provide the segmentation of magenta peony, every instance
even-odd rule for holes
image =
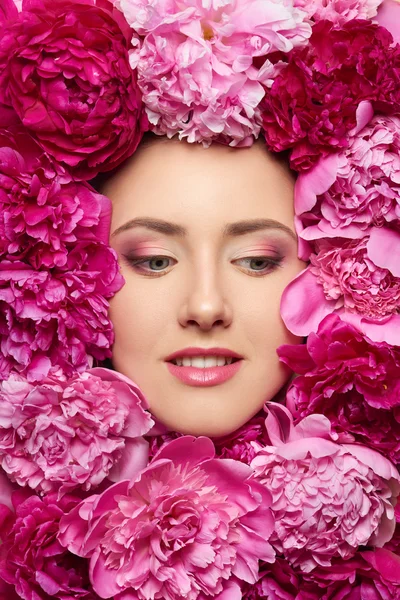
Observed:
[[[14,107],[23,123],[49,155],[66,166],[80,178],[88,179],[100,171],[111,170],[134,152],[147,125],[147,120],[142,112],[141,98],[134,73],[129,65],[130,31],[121,14],[106,0],[99,5],[95,0],[60,0],[54,3],[50,0],[38,0],[34,3],[25,0],[19,17],[8,25],[0,41],[0,101]]]
[[[274,554],[268,540],[273,529],[269,492],[251,478],[252,472],[248,466],[236,461],[214,458],[214,446],[208,438],[184,436],[165,445],[149,466],[134,479],[117,483],[99,495],[88,498],[61,520],[59,540],[72,552],[90,559],[90,571],[93,588],[103,598],[149,600],[155,598],[174,600],[178,597],[184,597],[188,600],[212,598],[241,598],[239,586],[231,580],[228,597],[223,593],[231,576],[254,584],[258,577],[258,559],[273,562]]]
[[[346,21],[357,19],[370,19],[376,16],[378,7],[384,0],[294,0],[294,5],[306,11],[314,21],[327,20],[338,24],[342,24]]]
[[[14,375],[0,384],[0,464],[9,477],[20,485],[44,492],[60,490],[64,492],[79,487],[87,491],[97,486],[107,477],[115,481],[135,474],[147,464],[148,446],[142,437],[148,432],[153,424],[150,414],[145,411],[146,401],[135,384],[120,374],[101,368],[96,368],[68,379],[54,373],[38,385],[32,385],[20,376]]]
[[[65,496],[59,501],[54,493],[41,498],[35,496],[25,497],[20,492],[13,496],[14,512],[9,511],[7,527],[2,526],[0,530],[0,592],[1,594],[1,578],[11,587],[7,591],[7,600],[14,600],[13,589],[24,600],[48,600],[52,598],[60,600],[95,600],[99,597],[91,591],[86,564],[65,550],[57,539],[60,518],[78,503],[78,499],[71,496]]]
[[[275,530],[271,537],[271,542],[277,552],[282,555],[294,566],[307,573],[319,566],[329,566],[335,557],[352,558],[360,546],[368,545],[380,547],[390,540],[395,530],[394,507],[400,494],[400,476],[393,464],[376,452],[361,445],[335,443],[329,420],[322,415],[313,414],[301,421],[294,428],[292,416],[286,408],[276,403],[268,403],[269,413],[266,420],[266,428],[272,444],[259,451],[251,464],[255,471],[255,476],[272,494],[272,509],[275,520]]]
[[[18,13],[16,6],[13,0],[2,0],[0,7],[0,24],[3,26],[9,20],[15,19]]]
[[[37,271],[22,262],[3,260],[0,264],[0,364],[2,379],[7,378],[12,369],[25,374],[31,382],[47,374],[51,365],[63,367],[67,375],[83,370],[92,364],[92,357],[101,360],[111,355],[110,347],[113,341],[112,325],[108,315],[108,299],[122,286],[122,278],[119,273],[116,252],[101,243],[80,243],[70,252],[64,269],[43,270]]]
[[[350,439],[364,444],[378,450],[389,458],[396,464],[400,465],[400,365],[400,349],[384,343],[373,343],[350,324],[344,322],[336,315],[329,315],[321,322],[317,333],[310,333],[306,345],[282,346],[278,349],[279,358],[300,375],[293,380],[287,394],[287,406],[298,420],[310,414],[321,413],[328,417],[334,429],[339,433],[348,435]]]
[[[366,111],[365,101],[375,101],[385,105],[385,111],[397,110],[399,102],[399,90],[396,84],[400,59],[400,47],[392,45],[393,39],[387,30],[368,21],[356,20],[346,22],[338,29],[329,21],[319,21],[313,28],[313,33],[307,47],[295,49],[290,55],[288,64],[275,79],[273,85],[262,101],[263,125],[267,146],[274,151],[292,149],[290,161],[293,168],[298,171],[307,171],[322,157],[347,147],[357,124],[357,110]]]
[[[302,224],[301,238],[308,240],[336,237],[361,238],[371,226],[380,226],[400,219],[400,118],[391,116],[376,116],[355,136],[350,141],[349,147],[340,153],[321,159],[314,168],[298,177],[295,192],[295,210]]]
[[[213,439],[216,449],[217,456],[221,458],[229,458],[249,464],[255,456],[257,446],[264,445],[267,439],[265,428],[265,415],[262,414],[254,417],[236,431],[221,438]]]
[[[36,269],[66,266],[68,251],[81,241],[100,241],[108,244],[109,229],[111,218],[111,202],[105,197],[95,192],[87,184],[72,182],[60,165],[55,166],[25,130],[20,126],[14,126],[0,132],[0,251],[11,260],[13,256],[26,262]]]
[[[306,13],[293,7],[291,0],[245,0],[206,2],[191,0],[187,2],[156,0],[114,0],[136,33],[143,37],[141,43],[134,39],[135,50],[131,53],[131,66],[138,69],[138,79],[152,130],[169,137],[179,134],[180,139],[187,138],[189,142],[201,141],[208,146],[215,139],[233,146],[250,145],[260,130],[260,114],[258,106],[265,92],[263,85],[271,85],[278,68],[269,58],[270,54],[279,51],[285,54],[298,45],[304,45],[311,34],[311,26],[305,21]]]

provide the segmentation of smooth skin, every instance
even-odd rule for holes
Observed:
[[[126,283],[111,301],[110,314],[114,326],[113,367],[130,378],[142,389],[154,416],[169,429],[195,435],[220,436],[233,432],[258,412],[266,401],[271,400],[288,381],[291,372],[279,361],[276,350],[280,345],[301,342],[284,327],[279,311],[281,295],[286,286],[306,265],[297,258],[297,242],[294,226],[294,178],[285,164],[267,151],[261,140],[250,148],[238,149],[216,144],[210,147],[162,138],[143,145],[118,173],[106,182],[102,190],[113,202],[111,244],[117,253]],[[244,357],[241,368],[233,378],[221,384],[208,387],[196,387],[183,383],[169,372],[165,359],[171,353],[192,346],[204,348],[219,347],[230,349]]]

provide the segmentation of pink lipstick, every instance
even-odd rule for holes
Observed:
[[[197,348],[191,347],[176,352],[172,354],[165,359],[170,373],[187,385],[204,387],[219,385],[232,378],[240,369],[243,361],[243,357],[233,351],[223,348]]]

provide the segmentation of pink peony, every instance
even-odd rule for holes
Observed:
[[[14,126],[0,132],[0,251],[10,259],[14,256],[39,270],[43,265],[47,268],[62,267],[66,264],[68,251],[76,246],[77,242],[90,240],[108,243],[111,217],[111,203],[107,198],[94,192],[86,183],[73,183],[63,169],[54,165],[26,131],[20,126]]]
[[[223,593],[231,576],[254,584],[258,577],[258,559],[273,562],[274,554],[268,540],[273,529],[269,492],[251,478],[252,472],[248,466],[236,461],[214,458],[214,446],[208,438],[184,436],[164,446],[149,466],[134,479],[115,484],[100,495],[89,497],[62,519],[59,538],[61,543],[80,556],[90,558],[90,571],[93,588],[103,598],[119,600],[149,600],[155,598],[171,600],[181,597],[191,600],[209,597],[241,599],[239,586],[231,581],[228,596]]]
[[[34,3],[24,0],[22,11],[14,22],[9,23],[0,41],[0,101],[13,107],[26,127],[53,158],[65,165],[79,177],[87,179],[99,172],[111,170],[134,152],[147,125],[147,120],[142,113],[141,100],[134,73],[129,65],[130,30],[120,13],[106,0],[100,3],[90,0],[59,0],[55,3],[50,0],[38,0]]]
[[[393,46],[393,38],[386,29],[368,21],[356,20],[346,22],[338,29],[329,21],[320,21],[314,25],[310,43],[304,48],[297,48],[290,54],[287,67],[281,70],[261,104],[263,116],[263,127],[267,145],[273,151],[292,149],[290,161],[293,168],[298,171],[308,171],[321,157],[347,148],[357,125],[357,111],[365,112],[369,101],[378,102],[385,111],[396,111],[399,105],[398,66],[400,59],[400,46]]]
[[[280,404],[268,403],[269,413],[266,422],[266,428],[272,444],[259,451],[252,463],[256,478],[272,492],[272,509],[276,522],[271,541],[276,551],[281,554],[294,566],[298,566],[305,573],[310,572],[318,566],[329,566],[334,557],[351,558],[360,546],[367,545],[381,547],[392,537],[395,527],[394,507],[400,492],[400,476],[395,467],[386,459],[375,451],[361,445],[335,443],[329,420],[322,415],[313,414],[303,420],[294,427],[291,413]]]
[[[63,492],[79,487],[87,491],[97,486],[108,476],[114,481],[122,477],[132,476],[147,464],[148,446],[142,437],[153,426],[153,421],[145,410],[146,404],[144,397],[134,383],[121,375],[103,368],[95,368],[68,380],[58,374],[52,374],[38,385],[33,385],[17,374],[0,384],[0,464],[11,479],[20,485],[44,492],[59,490]]]
[[[301,238],[307,240],[336,237],[361,238],[371,226],[380,226],[400,219],[400,118],[388,116],[376,116],[355,136],[350,140],[349,148],[340,153],[321,159],[314,168],[298,177],[295,192],[295,210],[302,224]]]
[[[282,346],[277,350],[281,360],[300,375],[294,379],[287,393],[287,406],[298,420],[314,413],[322,413],[328,417],[335,431],[348,436],[351,440],[360,442],[377,450],[388,457],[394,463],[400,466],[400,349],[384,343],[373,343],[350,324],[343,322],[337,315],[329,315],[321,322],[317,333],[310,334],[305,345]]]
[[[214,139],[235,146],[250,145],[260,132],[260,114],[258,106],[265,93],[263,84],[270,86],[278,68],[268,57],[275,52],[287,53],[294,47],[305,44],[311,33],[311,26],[305,21],[306,13],[293,7],[291,0],[218,0],[211,2],[193,0],[183,3],[177,0],[115,0],[136,33],[144,37],[140,43],[134,36],[135,49],[131,55],[131,66],[138,69],[138,81],[152,129],[156,133],[172,137],[176,134],[190,142],[202,142],[208,146]]]
[[[383,228],[373,228],[369,236],[359,240],[322,240],[315,242],[316,253],[310,256],[311,265],[301,273],[286,287],[281,299],[281,315],[288,329],[297,335],[306,336],[316,329],[325,316],[334,312],[340,315],[342,319],[352,323],[373,341],[384,341],[393,345],[400,345],[400,271],[397,248],[400,249],[400,232]]]
[[[122,286],[122,278],[119,274],[116,253],[102,243],[79,243],[69,254],[64,269],[44,270],[37,271],[20,261],[13,262],[4,260],[0,265],[0,347],[1,355],[0,367],[3,380],[14,369],[26,375],[32,381],[47,374],[51,365],[63,367],[67,375],[91,366],[93,357],[101,360],[109,356],[113,337],[112,325],[108,315],[108,299]]]
[[[261,414],[254,417],[236,431],[222,438],[214,439],[217,455],[221,458],[231,458],[248,464],[252,461],[256,454],[256,447],[264,444],[267,438],[265,428],[265,416]]]
[[[41,498],[35,496],[25,497],[17,492],[13,497],[14,512],[9,511],[8,524],[0,529],[0,576],[11,588],[5,590],[8,596],[0,596],[9,600],[14,600],[14,590],[22,600],[49,600],[53,598],[61,600],[95,600],[99,597],[91,590],[86,565],[64,549],[57,539],[60,518],[77,504],[78,500],[71,496],[65,496],[59,501],[54,493]]]
[[[327,20],[338,24],[342,24],[347,21],[355,19],[370,19],[376,16],[378,7],[382,2],[382,0],[294,0],[294,5],[299,8],[306,11],[314,21]]]

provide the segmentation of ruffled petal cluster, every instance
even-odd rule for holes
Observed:
[[[17,18],[9,22],[0,40],[0,102],[13,107],[24,125],[47,152],[57,161],[63,164],[79,178],[88,179],[101,171],[111,170],[134,152],[148,124],[142,109],[141,97],[134,72],[129,65],[130,31],[120,12],[113,9],[112,4],[106,0],[100,4],[94,0],[60,0],[55,3],[50,0],[39,0],[33,3],[25,0]]]
[[[61,366],[67,375],[81,371],[91,366],[92,357],[102,360],[111,355],[110,349],[113,341],[112,325],[108,315],[108,299],[121,287],[122,278],[119,274],[116,253],[109,247],[100,243],[79,243],[69,255],[64,269],[36,270],[19,261],[3,260],[0,264],[0,345],[2,378],[6,378],[12,369],[26,374],[30,380],[47,374],[51,366]]]
[[[281,304],[281,314],[286,325],[294,334],[305,336],[316,330],[323,318],[328,314],[337,313],[345,320],[355,325],[366,335],[374,341],[400,345],[400,267],[397,259],[400,248],[400,232],[394,229],[381,227],[371,229],[369,235],[361,239],[352,240],[348,239],[319,240],[314,243],[315,252],[310,257],[311,264],[288,285],[283,294]]]
[[[400,350],[385,343],[373,343],[350,324],[343,322],[337,315],[330,315],[325,318],[320,325],[317,333],[311,333],[305,345],[283,346],[278,349],[279,357],[299,376],[294,379],[287,393],[287,405],[298,420],[314,413],[322,413],[328,417],[335,431],[347,435],[349,440],[360,442],[377,450],[391,459],[393,463],[400,465],[400,381],[398,375],[400,371]]]
[[[24,600],[45,600],[52,598],[59,600],[100,600],[90,587],[87,565],[65,550],[57,539],[60,518],[77,504],[78,499],[70,495],[57,500],[57,494],[49,494],[41,498],[34,496],[25,497],[22,493],[16,493],[13,497],[12,511],[0,505],[0,513],[3,523],[0,533],[0,592],[2,591],[1,579],[11,587],[4,587],[5,595],[1,597],[13,600],[20,598]],[[3,525],[5,518],[7,525]]]
[[[79,487],[87,491],[99,485],[107,476],[114,480],[125,473],[132,475],[147,465],[148,447],[142,436],[148,432],[153,424],[150,414],[145,411],[147,404],[139,389],[129,380],[123,376],[103,368],[96,368],[67,379],[58,373],[52,374],[39,384],[35,386],[16,374],[0,384],[0,464],[12,481],[42,492],[51,492],[59,489],[63,492]]]
[[[86,183],[73,181],[61,166],[51,161],[22,126],[14,125],[0,131],[0,251],[9,260],[17,259],[22,260],[36,269],[44,268],[64,267],[67,261],[68,251],[73,249],[81,241],[88,241],[108,243],[111,202],[105,197],[97,193]]]
[[[298,176],[295,193],[295,211],[301,222],[300,236],[307,241],[323,238],[339,237],[354,238],[362,237],[372,227],[392,223],[400,219],[400,117],[379,115],[373,117],[369,123],[351,139],[348,147],[343,152],[321,159],[314,168]]]
[[[258,480],[270,490],[272,495],[272,509],[276,522],[271,542],[278,553],[282,554],[294,566],[298,566],[305,574],[320,566],[330,566],[335,556],[347,559],[353,557],[359,547],[366,545],[381,547],[393,536],[396,524],[394,510],[400,491],[400,476],[393,464],[375,451],[363,446],[354,444],[339,444],[333,439],[329,420],[322,415],[315,414],[305,418],[294,427],[292,417],[288,410],[281,405],[268,403],[269,413],[265,424],[272,444],[261,449],[251,464]]]
[[[378,7],[382,4],[382,0],[294,0],[294,5],[306,11],[309,16],[314,21],[327,20],[338,24],[342,24],[347,21],[355,19],[371,19],[376,16]]]
[[[171,442],[162,449],[148,467],[135,478],[115,484],[103,493],[86,499],[61,520],[59,540],[71,551],[90,560],[91,579],[94,590],[103,598],[115,597],[119,599],[127,598],[141,600],[160,598],[171,600],[182,597],[192,600],[209,598],[240,598],[240,587],[234,581],[228,582],[231,577],[254,584],[258,577],[258,558],[270,562],[275,558],[268,539],[273,529],[269,492],[251,478],[252,472],[248,466],[236,461],[215,459],[213,443],[208,439],[185,436]],[[229,595],[222,594],[228,588]]]
[[[294,49],[289,56],[288,63],[275,79],[273,85],[262,101],[263,127],[267,145],[273,151],[291,150],[290,164],[296,171],[307,171],[322,157],[347,148],[351,138],[356,132],[357,111],[366,112],[365,102],[373,101],[388,113],[398,111],[400,92],[397,83],[400,58],[400,46],[394,46],[391,34],[384,28],[365,20],[352,20],[337,28],[331,21],[320,21],[314,25],[310,43],[304,48]]]
[[[178,0],[114,0],[116,5],[122,10],[135,33],[143,38],[139,41],[134,37],[135,50],[131,54],[131,66],[137,68],[139,84],[152,130],[159,134],[172,137],[176,134],[190,142],[202,141],[205,146],[216,140],[235,146],[250,145],[259,134],[261,121],[259,105],[265,93],[264,85],[270,86],[279,68],[272,56],[276,52],[285,53],[306,43],[312,31],[305,12],[294,7],[290,0],[253,0],[215,1],[193,0],[183,3]]]

